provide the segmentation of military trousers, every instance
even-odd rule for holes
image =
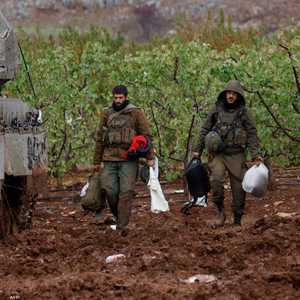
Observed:
[[[132,201],[134,197],[134,190],[137,178],[138,170],[138,161],[104,161],[104,168],[101,174],[101,187],[105,190],[109,206],[113,214],[117,220],[118,227],[122,228],[128,225],[131,212]]]
[[[212,200],[216,205],[219,209],[224,208],[224,186],[226,171],[228,172],[229,176],[232,193],[232,210],[235,216],[242,216],[244,212],[245,204],[245,193],[242,187],[242,180],[247,168],[245,163],[246,159],[245,157],[245,153],[229,154],[218,154],[214,156],[209,159],[210,180],[212,193]]]

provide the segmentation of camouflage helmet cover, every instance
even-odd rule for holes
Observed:
[[[211,153],[218,153],[222,151],[224,147],[224,143],[222,139],[219,134],[215,131],[211,131],[206,135],[205,140],[205,146],[208,152]]]

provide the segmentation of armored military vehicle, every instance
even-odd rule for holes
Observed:
[[[14,231],[14,229],[21,230],[30,227],[33,208],[40,189],[46,184],[41,182],[41,180],[47,172],[47,136],[46,131],[42,128],[41,117],[41,112],[31,107],[26,103],[19,99],[2,97],[0,93],[0,198],[0,238],[3,238]],[[15,79],[21,64],[19,49],[15,34],[7,21],[0,11],[0,91],[2,90],[6,82]]]

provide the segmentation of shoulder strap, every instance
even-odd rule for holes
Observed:
[[[235,116],[233,122],[234,123],[236,123],[241,120],[243,114],[245,113],[246,109],[243,105],[238,111]]]
[[[117,117],[125,112],[127,112],[131,111],[135,109],[137,109],[137,107],[130,103],[125,107],[125,108],[117,112],[114,112],[108,116],[107,124],[109,124]]]
[[[214,122],[212,128],[213,130],[217,130],[218,129],[218,125],[217,127],[218,123],[220,114],[222,114],[222,109],[219,109],[221,108],[217,106],[214,113],[213,114]]]

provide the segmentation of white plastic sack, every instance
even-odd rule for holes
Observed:
[[[43,123],[42,116],[42,111],[40,110],[38,110],[38,118],[37,119],[38,123],[42,124]]]
[[[86,196],[89,185],[89,182],[87,182],[83,187],[80,192],[80,197],[82,197]]]
[[[158,177],[158,161],[156,157],[154,159],[154,167],[150,167],[149,181],[147,185],[150,191],[151,199],[151,211],[156,213],[169,211],[169,207],[168,203],[165,198],[163,193],[161,187]]]
[[[249,169],[248,169],[243,179],[242,184],[242,188],[243,188],[245,192],[251,193],[253,196],[258,197],[263,197],[267,190],[268,180],[268,172],[269,172],[266,166],[262,163],[261,162],[259,166],[254,165]]]

